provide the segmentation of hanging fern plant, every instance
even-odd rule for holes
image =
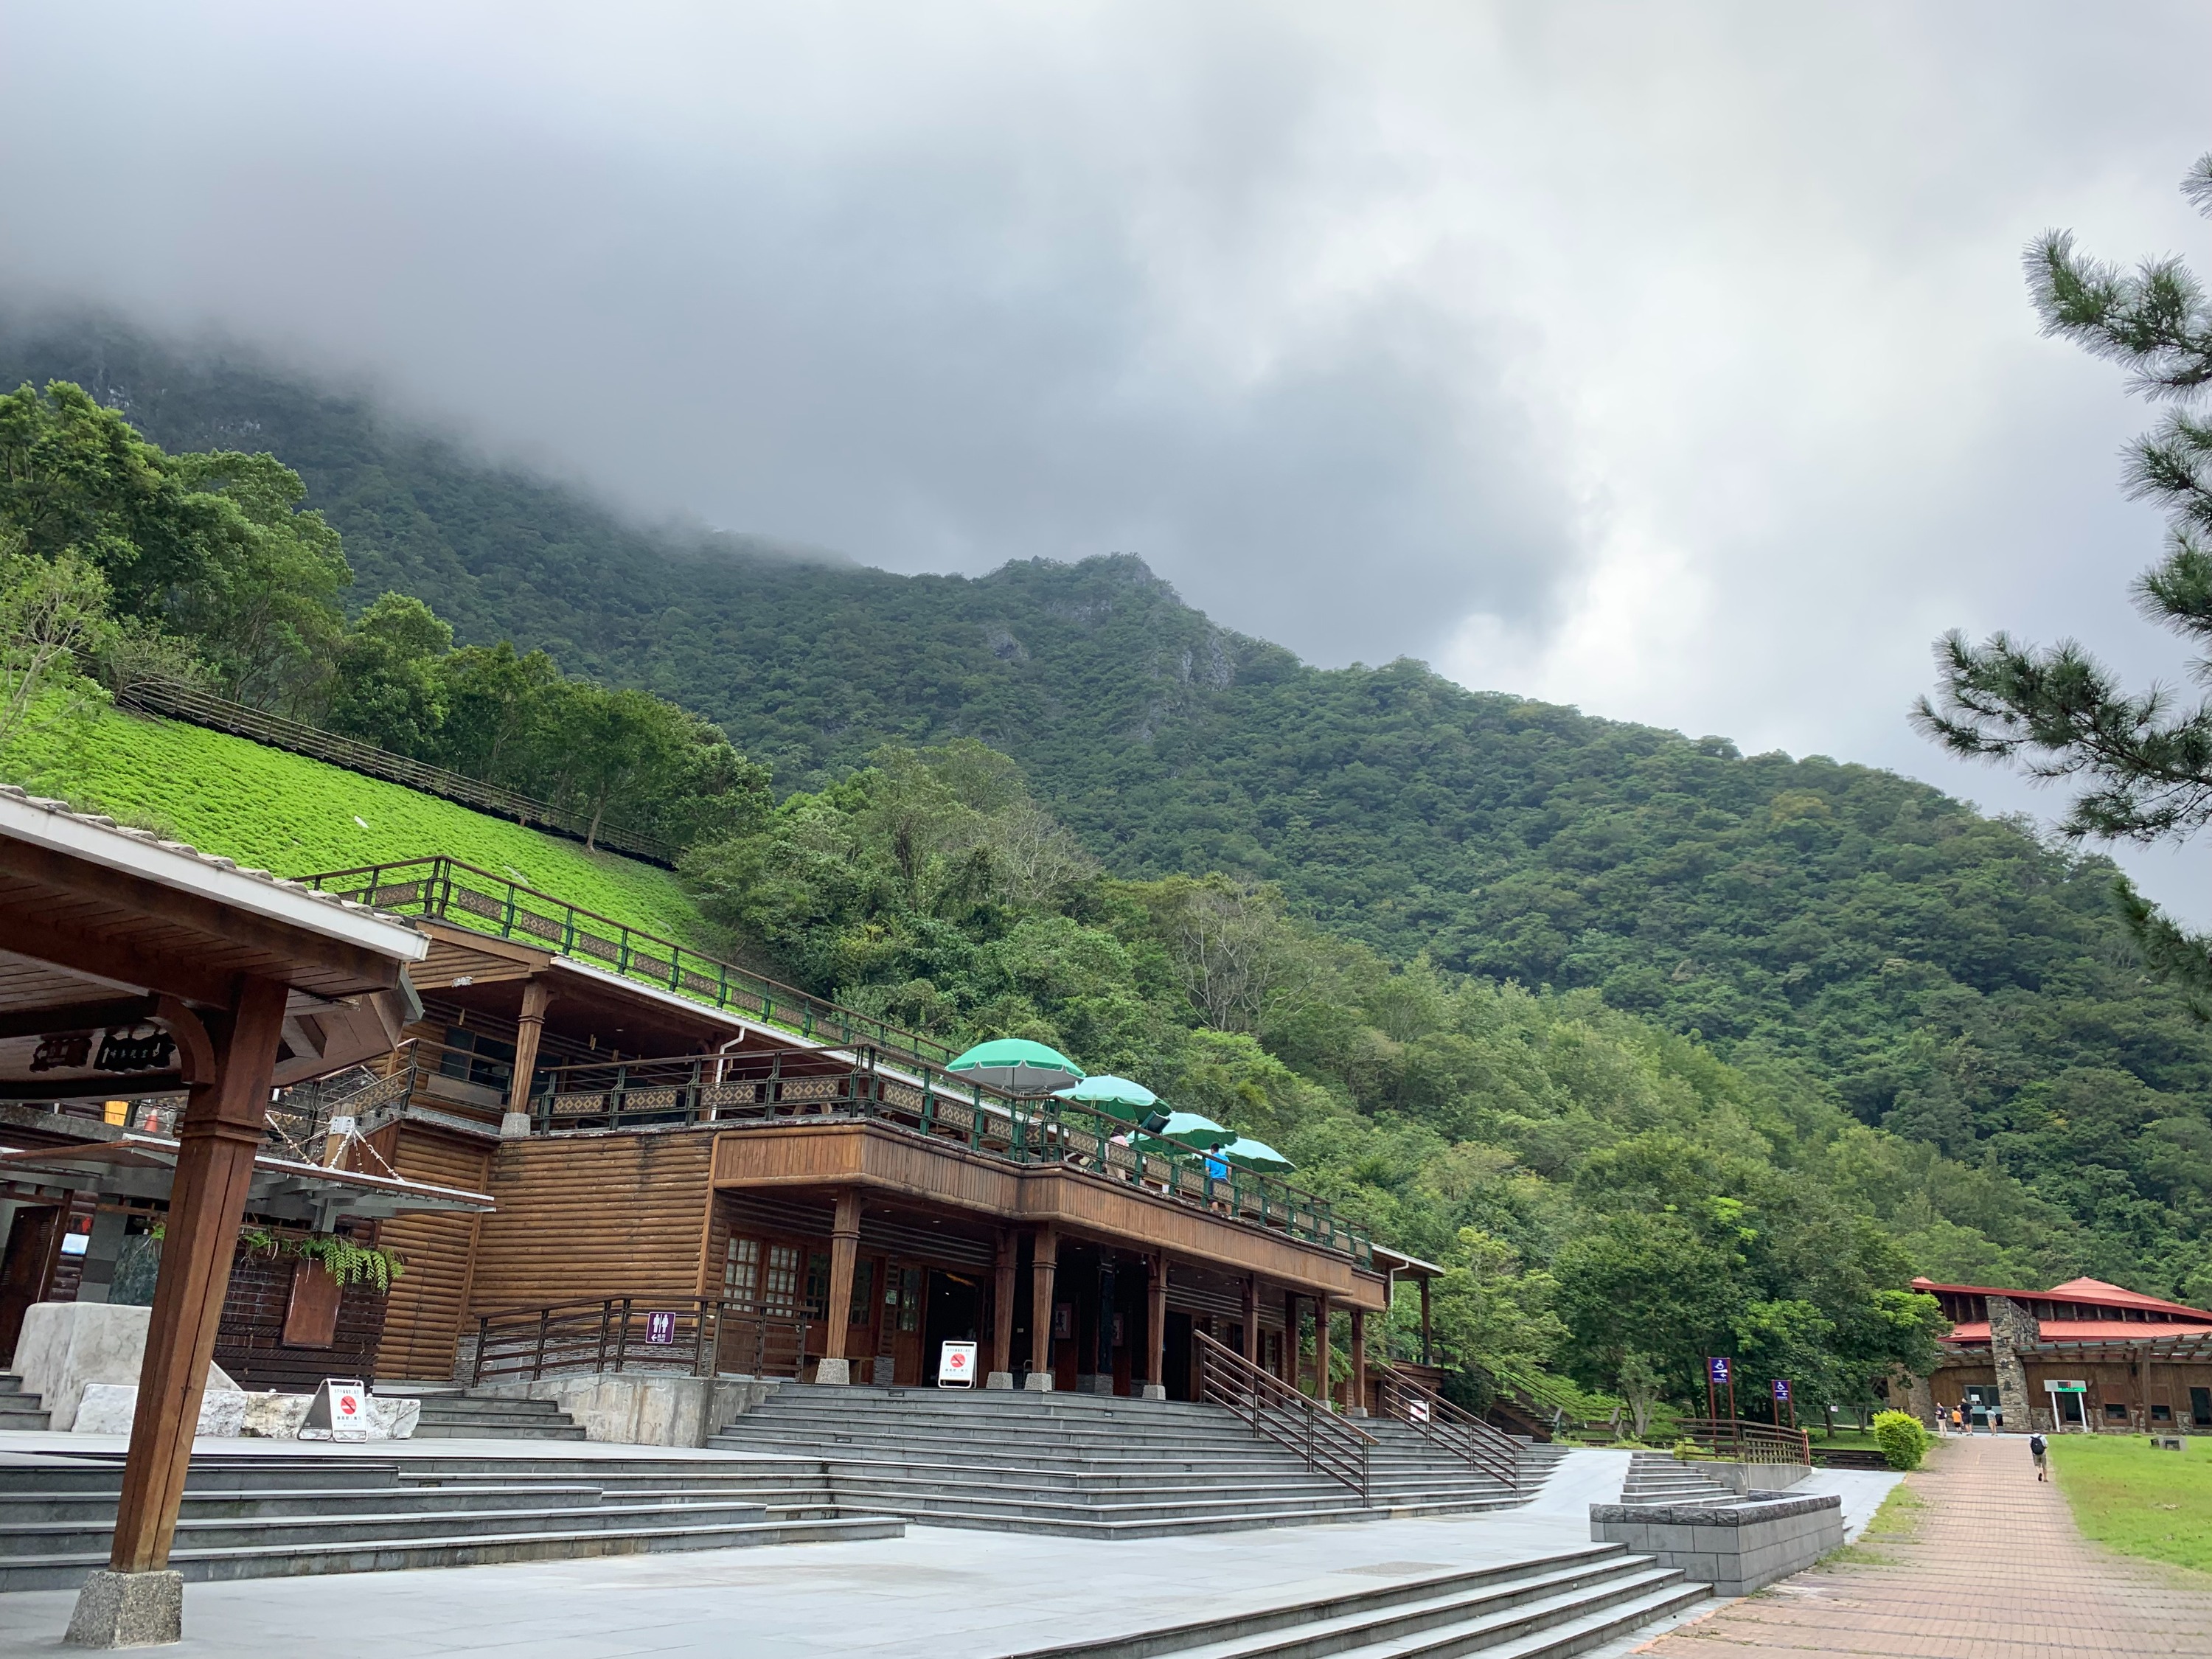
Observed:
[[[392,1283],[406,1271],[401,1254],[385,1246],[359,1243],[349,1237],[335,1234],[277,1234],[258,1227],[242,1228],[240,1240],[251,1255],[270,1260],[288,1256],[315,1261],[339,1285],[369,1285],[379,1295],[388,1294]]]

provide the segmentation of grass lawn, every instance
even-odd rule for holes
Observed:
[[[1916,1536],[1925,1501],[1901,1481],[1893,1486],[1858,1538],[1830,1559],[1855,1565],[1888,1565],[1895,1559],[1885,1553],[1884,1546],[1909,1540]]]
[[[2155,1450],[2146,1437],[2100,1435],[2054,1436],[2050,1443],[2054,1476],[2085,1535],[2118,1552],[2212,1572],[2212,1443],[2200,1437],[2185,1438],[2182,1453]]]
[[[703,945],[705,931],[696,907],[670,872],[514,824],[399,786],[191,725],[107,710],[90,717],[53,721],[19,735],[0,758],[0,780],[167,836],[287,878],[441,854],[525,883],[550,896],[683,943]]]

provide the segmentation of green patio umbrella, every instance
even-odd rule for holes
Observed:
[[[1025,1039],[1006,1038],[980,1043],[950,1062],[946,1070],[1016,1095],[1040,1095],[1084,1079],[1087,1074],[1072,1060],[1046,1045]]]
[[[1073,1086],[1053,1091],[1054,1097],[1086,1105],[1126,1122],[1142,1125],[1147,1119],[1160,1115],[1158,1097],[1140,1084],[1109,1074],[1088,1077]]]
[[[1281,1173],[1291,1171],[1297,1167],[1275,1150],[1255,1139],[1240,1136],[1234,1140],[1215,1149],[1212,1155],[1230,1164],[1249,1170]]]
[[[1173,1150],[1183,1152],[1207,1152],[1238,1139],[1237,1133],[1196,1113],[1173,1111],[1154,1133],[1162,1140],[1174,1144]]]

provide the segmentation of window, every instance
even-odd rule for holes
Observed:
[[[756,1239],[732,1237],[727,1243],[723,1296],[727,1299],[749,1304],[756,1303],[759,1291],[760,1242]]]
[[[762,1306],[764,1312],[789,1317],[796,1315],[799,1310],[799,1279],[801,1252],[796,1246],[773,1243],[768,1248],[765,1276],[763,1283]]]
[[[909,1267],[900,1270],[898,1328],[902,1333],[917,1332],[921,1327],[921,1309],[923,1279],[923,1269]]]
[[[856,1261],[848,1317],[848,1326],[866,1326],[870,1321],[874,1262],[872,1259]]]
[[[2124,1422],[2127,1420],[2129,1413],[2127,1406],[2122,1402],[2108,1402],[2104,1403],[2104,1413],[2106,1420],[2112,1422]]]
[[[2171,1422],[2172,1414],[2170,1406],[2160,1404],[2151,1406],[2150,1414],[2153,1420],[2158,1422]]]
[[[811,1251],[808,1256],[806,1279],[806,1310],[809,1319],[826,1319],[828,1315],[831,1262],[829,1254]]]
[[[511,1077],[514,1046],[459,1027],[448,1027],[446,1035],[447,1052],[440,1056],[439,1072],[442,1075],[492,1089],[505,1090]]]

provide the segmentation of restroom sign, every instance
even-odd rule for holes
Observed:
[[[675,1340],[675,1314],[672,1311],[653,1311],[648,1313],[646,1341],[650,1345],[672,1346]]]
[[[978,1345],[973,1341],[948,1341],[942,1344],[937,1382],[939,1388],[972,1388]]]

